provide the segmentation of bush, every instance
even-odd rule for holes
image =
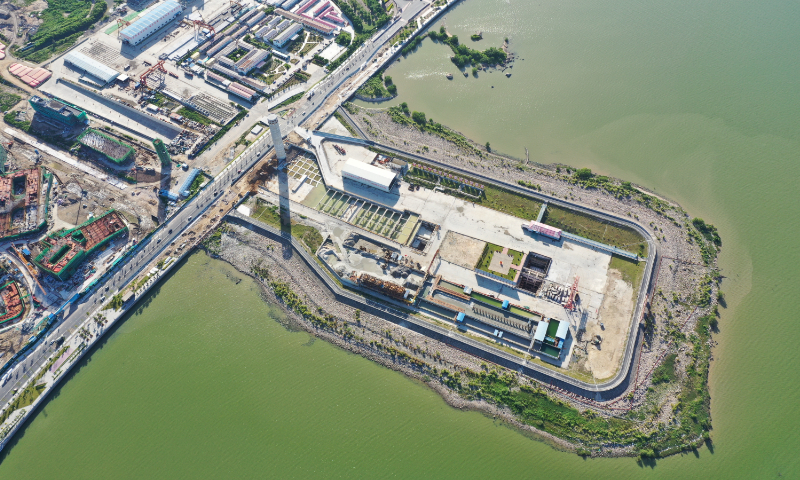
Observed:
[[[397,93],[397,89],[396,85],[392,84],[390,85],[388,85],[387,89],[390,94],[392,95],[396,95]]]
[[[335,42],[340,45],[345,47],[350,45],[352,40],[352,37],[350,33],[345,31],[341,31],[335,38]]]
[[[384,85],[388,87],[389,86],[393,84],[393,81],[391,76],[385,76],[384,79]]]
[[[411,115],[413,121],[421,125],[425,125],[427,122],[425,114],[421,112],[414,111]]]
[[[575,178],[579,179],[580,180],[588,180],[592,178],[593,174],[590,169],[586,168],[582,168],[577,170],[576,170],[574,174]]]

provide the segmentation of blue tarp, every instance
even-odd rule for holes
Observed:
[[[511,303],[507,300],[504,300],[502,304],[502,308],[504,309],[508,309],[510,304]]]

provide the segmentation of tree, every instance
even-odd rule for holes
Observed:
[[[406,102],[402,102],[399,106],[405,115],[409,115],[410,113],[409,107],[408,106]]]
[[[392,84],[389,84],[387,88],[388,92],[392,95],[396,95],[397,91],[397,89],[396,85]]]
[[[387,87],[393,84],[393,81],[391,76],[385,76],[384,79],[384,83]]]
[[[427,122],[425,114],[421,112],[414,111],[411,116],[414,122],[415,122],[421,125],[425,125]]]
[[[487,141],[485,145],[487,152],[491,152],[490,142]]]
[[[593,174],[590,169],[586,168],[576,169],[574,176],[578,179],[581,180],[588,180],[592,178]]]
[[[349,46],[351,42],[352,38],[351,34],[350,33],[345,31],[341,31],[335,38],[335,42],[340,45],[345,46]]]

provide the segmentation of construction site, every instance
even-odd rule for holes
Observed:
[[[572,371],[577,375],[590,370],[596,378],[611,378],[620,366],[628,336],[640,279],[624,279],[618,264],[622,261],[636,262],[636,256],[558,230],[539,221],[547,210],[545,204],[521,218],[474,203],[470,198],[483,196],[484,185],[421,165],[410,165],[354,144],[343,145],[320,138],[289,138],[285,161],[271,160],[250,176],[252,198],[240,208],[259,221],[278,225],[278,208],[294,222],[316,228],[324,239],[314,254],[343,285],[381,295],[390,304],[412,308],[436,322],[448,324],[465,335],[499,345],[520,356],[531,356],[552,367]],[[418,179],[431,177],[452,187],[448,189],[424,187]],[[576,348],[582,351],[580,365],[572,359]],[[280,197],[289,197],[288,206]],[[306,150],[309,143],[316,149]]]
[[[82,134],[78,136],[77,141],[85,147],[101,155],[116,164],[121,165],[131,160],[134,155],[134,149],[129,145],[114,139],[107,135],[97,130],[89,128],[85,130]]]
[[[128,230],[121,215],[112,209],[101,217],[94,219],[75,228],[62,230],[49,234],[35,245],[31,253],[33,263],[45,272],[62,281],[69,279],[75,272],[80,264],[92,254],[112,240],[125,234]]]
[[[40,167],[27,168],[6,173],[5,168],[8,161],[7,153],[4,147],[0,146],[0,239],[7,240],[17,238],[38,231],[46,230],[49,197],[52,180],[52,176]]]

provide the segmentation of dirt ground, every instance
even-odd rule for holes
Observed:
[[[621,273],[615,269],[609,269],[603,301],[600,309],[598,322],[592,322],[586,325],[586,331],[583,335],[584,340],[588,340],[599,334],[602,339],[602,343],[598,346],[587,344],[588,355],[582,369],[589,370],[597,380],[611,378],[618,369],[626,346],[629,322],[634,309],[633,287],[622,279]],[[600,327],[600,322],[604,324],[604,329]]]
[[[5,364],[16,352],[20,350],[23,344],[23,335],[21,331],[15,328],[13,328],[0,334],[0,365]]]
[[[448,231],[440,246],[439,252],[442,259],[448,262],[465,268],[472,269],[477,263],[487,243],[452,231]]]

